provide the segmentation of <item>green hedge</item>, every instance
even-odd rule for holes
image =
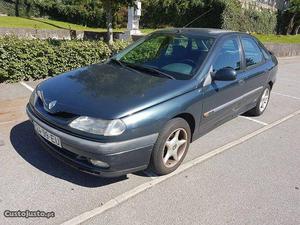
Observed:
[[[56,75],[66,71],[96,63],[98,63],[102,60],[107,59],[112,53],[120,50],[125,47],[128,43],[116,42],[112,48],[109,48],[107,44],[101,41],[68,41],[46,40],[24,40],[6,37],[7,38],[0,38],[0,82],[15,82],[21,80],[34,80]]]
[[[219,0],[224,2],[224,10],[222,14],[222,18],[223,22],[221,27],[224,29],[235,30],[239,31],[255,33],[264,34],[273,34],[276,32],[277,22],[277,14],[267,9],[262,9],[258,10],[254,8],[248,7],[250,8],[242,8],[240,2],[237,0]]]
[[[265,34],[275,33],[277,24],[277,14],[267,9],[260,9],[258,10],[252,7],[244,8],[239,0],[181,0],[179,4],[174,4],[174,1],[166,0],[151,0],[153,1],[144,0],[143,7],[143,14],[141,20],[141,25],[144,27],[158,28],[163,27],[182,27],[205,13],[206,14],[193,22],[190,26],[193,27],[203,27],[220,28],[239,31],[244,31]]]

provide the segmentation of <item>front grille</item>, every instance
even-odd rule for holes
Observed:
[[[73,135],[75,134],[67,130],[63,127],[58,125],[58,124],[53,123],[52,119],[50,122],[49,118],[48,118],[39,111],[34,107],[31,104],[30,106],[30,110],[32,114],[44,123],[53,128],[68,134],[75,136],[77,135]]]
[[[99,142],[103,142],[103,140],[98,138],[90,137],[83,134],[79,131],[77,131],[74,129],[70,128],[68,124],[74,119],[62,119],[61,117],[57,117],[50,114],[45,113],[42,111],[43,113],[42,113],[35,107],[33,107],[30,103],[28,108],[33,115],[35,117],[42,122],[51,127],[57,130],[67,134],[87,140]]]
[[[79,115],[77,115],[73,113],[68,112],[60,111],[53,113],[52,113],[45,109],[45,107],[44,103],[41,99],[39,96],[35,104],[35,109],[41,113],[39,114],[45,114],[54,116],[61,119],[72,119],[78,116]]]

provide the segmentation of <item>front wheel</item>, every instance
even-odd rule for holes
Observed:
[[[270,95],[271,89],[269,85],[268,86],[264,88],[264,90],[257,103],[255,107],[247,112],[246,113],[247,115],[254,116],[259,116],[263,114],[266,109],[270,99]]]
[[[184,159],[188,150],[191,138],[191,133],[190,128],[188,124],[184,119],[180,118],[175,118],[170,120],[163,129],[159,136],[157,141],[154,147],[151,158],[150,167],[156,174],[161,175],[169,174],[177,169]]]

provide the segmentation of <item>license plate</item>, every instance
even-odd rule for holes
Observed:
[[[61,147],[61,142],[60,138],[54,135],[46,130],[36,123],[34,121],[33,125],[34,124],[35,131],[41,136],[53,144],[61,148],[62,146]]]

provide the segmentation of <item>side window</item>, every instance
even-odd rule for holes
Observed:
[[[271,57],[269,52],[263,47],[261,43],[258,44],[265,58],[266,59],[270,59]]]
[[[261,63],[263,59],[263,55],[259,47],[255,41],[251,38],[242,37],[242,44],[244,49],[246,62],[246,66],[249,67]]]
[[[214,63],[213,64],[213,71],[215,71],[215,72],[221,69],[228,67],[230,67],[236,70],[240,70],[241,64],[241,57],[240,55],[238,42],[237,38],[231,38],[227,40],[223,43],[223,44]]]

